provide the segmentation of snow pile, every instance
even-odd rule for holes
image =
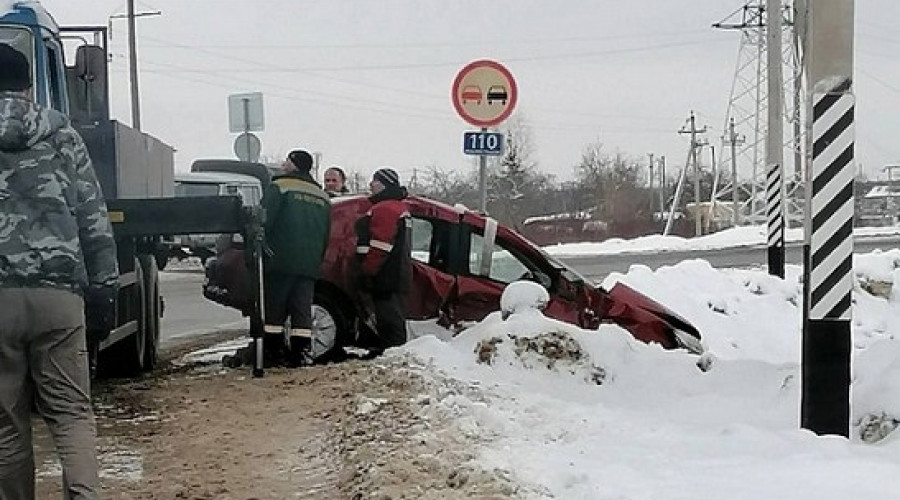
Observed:
[[[609,324],[590,332],[546,318],[537,309],[521,307],[505,318],[498,311],[446,343],[426,336],[388,353],[388,358],[418,359],[408,365],[440,388],[420,410],[426,415],[439,414],[456,424],[456,431],[480,442],[476,457],[483,470],[504,471],[536,499],[652,498],[738,499],[780,498],[830,500],[849,498],[880,500],[891,497],[900,458],[900,342],[900,320],[897,306],[860,288],[855,290],[851,440],[819,437],[799,428],[801,375],[799,366],[802,320],[802,287],[799,267],[789,266],[785,281],[754,270],[717,270],[697,259],[655,271],[634,265],[628,273],[614,277],[670,307],[700,328],[708,353],[701,357],[637,342],[625,330]],[[890,255],[881,255],[858,271],[868,276],[890,267]]]

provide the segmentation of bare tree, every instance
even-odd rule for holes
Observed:
[[[557,198],[549,195],[556,189],[553,176],[540,172],[537,167],[537,162],[533,160],[534,146],[532,132],[523,115],[519,114],[507,121],[501,129],[505,135],[505,151],[498,161],[494,161],[488,173],[488,211],[499,220],[518,229],[523,220],[529,216],[541,214],[560,209],[548,202]]]
[[[632,236],[638,234],[652,226],[651,199],[652,194],[644,187],[643,168],[638,162],[620,153],[610,155],[604,151],[602,143],[598,141],[585,146],[581,161],[576,168],[576,176],[588,196],[593,198],[595,218],[604,221],[609,225],[611,233],[621,236]]]

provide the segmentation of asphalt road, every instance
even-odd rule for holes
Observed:
[[[202,296],[203,273],[201,269],[188,268],[167,270],[160,273],[160,289],[165,303],[163,317],[161,323],[161,346],[166,347],[182,339],[222,330],[248,328],[248,320],[242,317],[239,311],[219,305]]]
[[[562,261],[575,269],[590,279],[599,280],[614,272],[626,273],[632,264],[645,265],[653,269],[691,259],[701,258],[707,260],[714,267],[731,267],[744,268],[763,267],[767,261],[767,250],[765,246],[748,246],[714,250],[682,252],[638,253],[634,254],[622,253],[614,255],[574,256],[556,256]],[[894,236],[890,237],[874,237],[857,239],[854,243],[854,253],[869,253],[877,249],[888,250],[900,247],[900,238]],[[786,247],[785,257],[788,264],[802,265],[802,244],[791,244]]]

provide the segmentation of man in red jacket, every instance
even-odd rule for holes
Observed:
[[[356,222],[357,252],[362,289],[371,295],[381,347],[376,353],[386,348],[404,344],[407,339],[404,302],[404,294],[409,291],[412,273],[411,252],[411,218],[404,199],[408,196],[406,188],[400,185],[398,173],[391,168],[381,168],[374,173],[370,184],[372,208]]]

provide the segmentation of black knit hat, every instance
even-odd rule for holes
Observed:
[[[312,168],[314,161],[312,156],[307,151],[301,150],[293,150],[288,156],[288,158],[298,170],[305,172],[309,172]]]
[[[0,43],[0,72],[0,91],[22,91],[31,87],[30,69],[28,61],[24,54],[7,44]]]
[[[377,170],[373,175],[373,179],[378,181],[385,186],[400,186],[399,177],[397,172],[390,168],[385,167]]]

